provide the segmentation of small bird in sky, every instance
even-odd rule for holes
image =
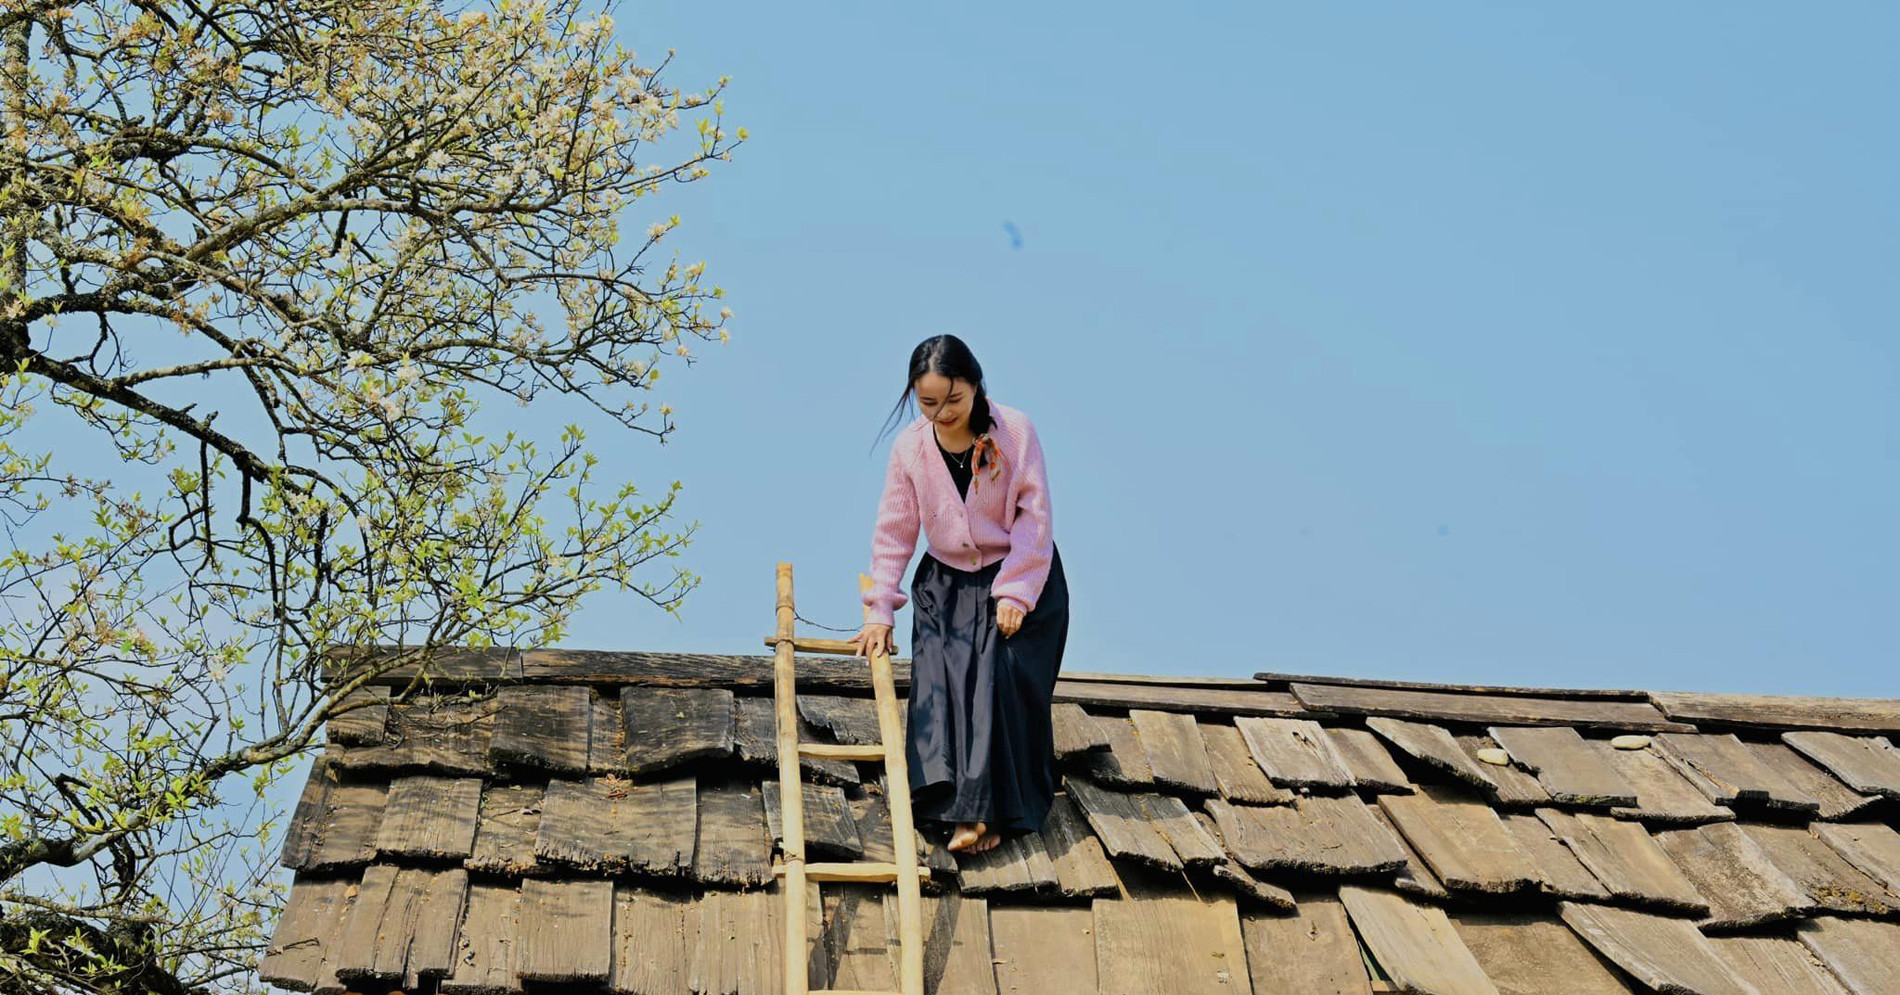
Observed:
[[[1022,242],[1021,236],[1015,225],[1009,221],[1004,221],[1004,227],[1010,236],[1012,243],[1012,248],[1016,249],[1020,249]]]

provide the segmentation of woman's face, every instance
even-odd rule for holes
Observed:
[[[953,380],[936,373],[926,373],[917,381],[915,390],[920,412],[944,430],[954,430],[967,426],[974,401],[974,387],[969,382],[959,379]]]

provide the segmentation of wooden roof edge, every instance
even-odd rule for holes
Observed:
[[[1704,727],[1723,727],[1793,731],[1807,729],[1863,734],[1878,733],[1900,733],[1900,699],[1682,691],[1659,691],[1649,693],[1649,701],[1672,720],[1692,723]]]
[[[1256,672],[1252,679],[1271,684],[1291,684],[1296,683],[1401,690],[1409,690],[1505,696],[1609,699],[1636,701],[1650,701],[1650,692],[1631,689],[1608,689],[1548,688],[1457,684],[1319,675],[1303,675],[1269,672]]]

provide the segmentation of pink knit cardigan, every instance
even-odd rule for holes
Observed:
[[[1000,602],[1009,601],[1027,613],[1036,605],[1051,567],[1054,549],[1050,498],[1043,454],[1034,426],[1025,413],[990,399],[991,436],[1002,456],[994,465],[976,469],[966,497],[961,497],[939,451],[932,422],[921,414],[900,432],[891,450],[872,540],[871,573],[874,583],[862,600],[871,610],[866,621],[894,625],[894,612],[908,601],[902,577],[915,549],[920,523],[927,540],[927,551],[940,562],[970,572],[1001,560],[1002,565],[991,583],[991,596]]]

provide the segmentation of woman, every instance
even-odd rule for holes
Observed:
[[[911,355],[907,386],[897,410],[914,392],[921,414],[900,432],[891,452],[873,536],[867,621],[855,640],[858,655],[867,657],[874,646],[895,652],[894,611],[913,601],[911,670],[907,719],[907,754],[915,820],[920,827],[954,827],[947,849],[989,850],[1008,836],[1040,830],[1055,794],[1055,767],[1050,705],[1068,628],[1068,592],[1052,531],[1050,498],[1039,440],[1026,414],[988,399],[980,366],[963,341],[947,334],[920,342]],[[898,586],[921,528],[929,541],[906,594]]]

